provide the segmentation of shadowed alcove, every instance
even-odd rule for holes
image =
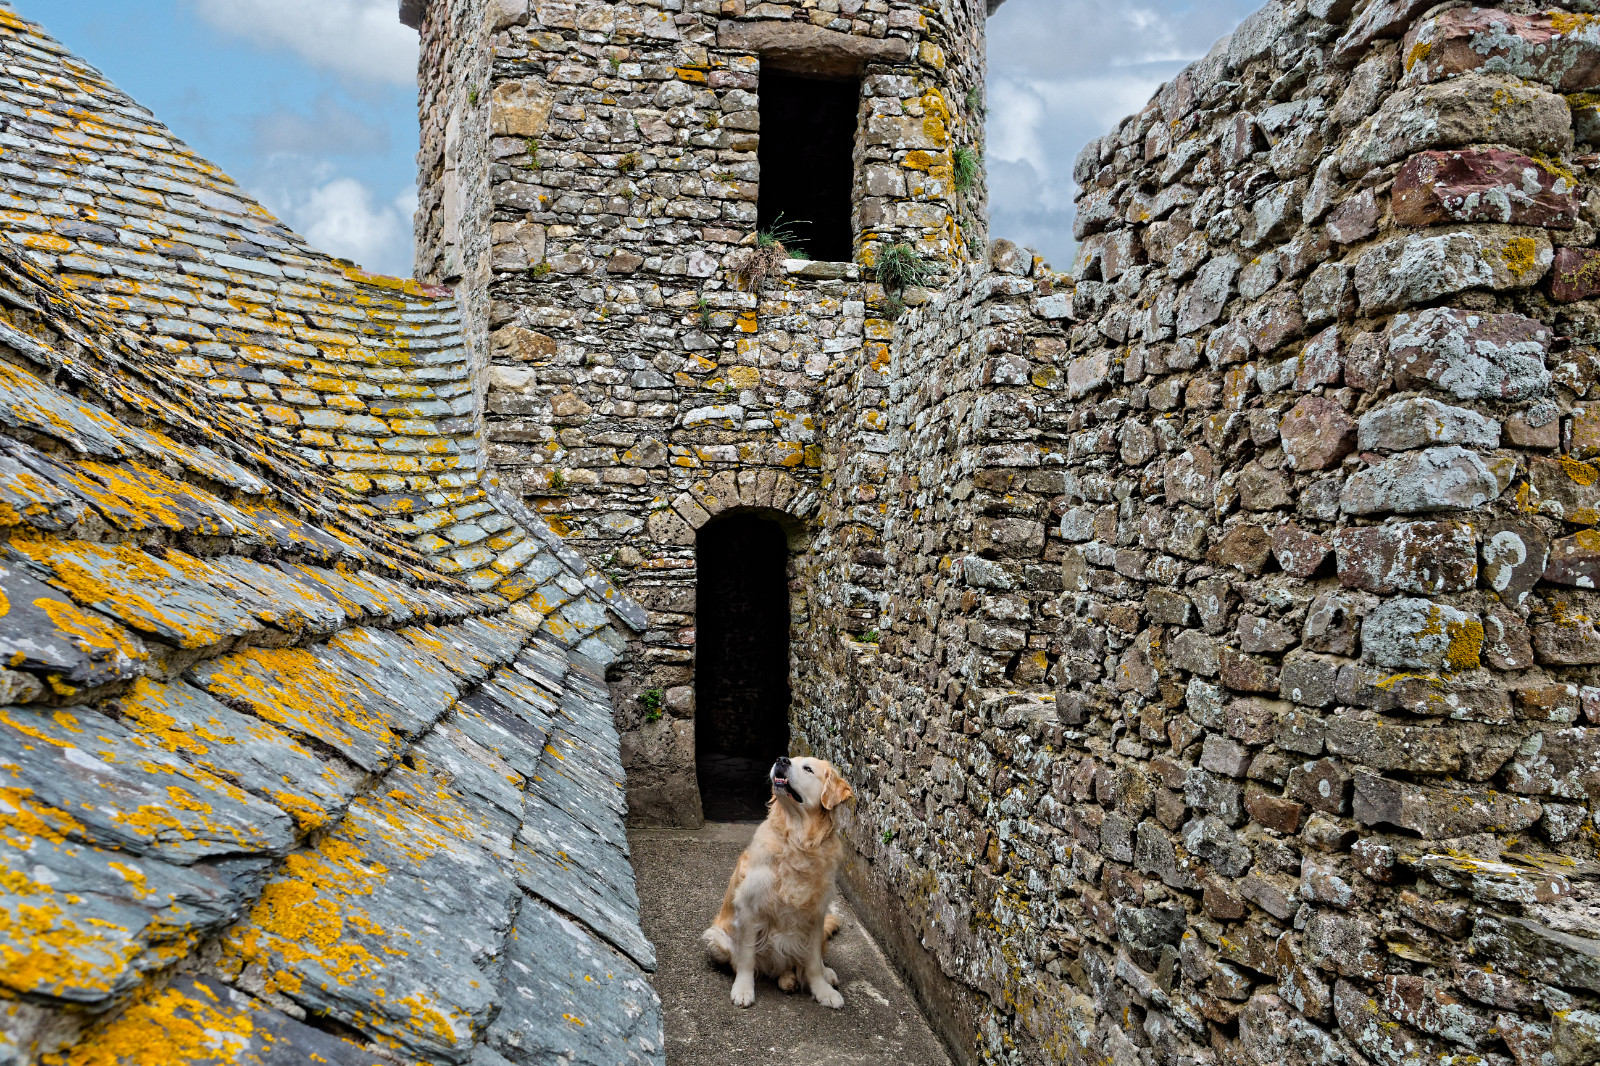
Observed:
[[[705,816],[712,821],[763,817],[768,790],[765,774],[774,759],[787,752],[789,737],[789,599],[787,573],[788,544],[783,528],[775,522],[748,514],[733,514],[701,527],[697,535],[696,748],[699,785]]]
[[[821,80],[763,68],[760,79],[760,110],[762,130],[758,151],[761,178],[758,197],[758,225],[763,231],[777,227],[790,250],[821,261],[847,262],[853,258],[852,208],[853,160],[861,88],[859,78]]]

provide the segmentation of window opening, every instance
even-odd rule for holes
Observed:
[[[860,96],[860,79],[830,80],[803,77],[763,68],[760,80],[760,109],[758,227],[764,231],[786,231],[783,241],[787,249],[821,261],[849,262],[853,257],[852,201],[855,144]]]

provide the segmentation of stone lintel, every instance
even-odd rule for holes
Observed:
[[[869,62],[900,63],[909,61],[912,55],[910,41],[900,38],[866,38],[804,23],[778,22],[742,22],[722,21],[718,28],[718,47],[725,50],[753,53],[761,56],[764,66],[797,74],[842,78],[858,75]]]

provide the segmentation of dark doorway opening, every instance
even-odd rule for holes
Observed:
[[[766,774],[773,761],[789,749],[789,605],[786,537],[778,523],[748,515],[732,515],[702,527],[697,536],[696,755],[702,806],[708,820],[729,821],[763,818],[769,791]]]
[[[823,80],[763,69],[760,79],[760,110],[758,226],[764,231],[776,228],[794,235],[783,239],[786,247],[822,261],[848,262],[854,257],[851,209],[854,165],[853,161],[860,95],[860,80]]]

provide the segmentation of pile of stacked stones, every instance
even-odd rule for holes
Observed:
[[[1080,255],[1065,278],[1006,246],[900,325],[888,365],[861,365],[833,399],[826,551],[819,555],[797,716],[809,744],[847,766],[861,796],[849,835],[866,860],[849,877],[907,960],[952,1040],[982,1062],[1579,1064],[1600,1060],[1600,875],[1593,813],[1600,798],[1600,407],[1600,199],[1590,177],[1600,166],[1600,19],[1581,9],[1298,0],[1269,4],[1078,159]],[[842,640],[862,604],[878,608],[876,641]]]

